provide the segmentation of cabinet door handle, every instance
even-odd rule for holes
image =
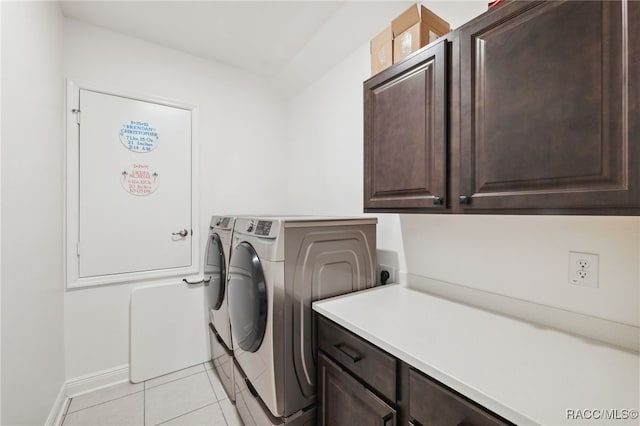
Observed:
[[[339,343],[334,345],[335,348],[339,351],[345,355],[354,363],[358,362],[362,359],[361,355],[345,346],[344,343]]]
[[[442,205],[443,203],[443,198],[438,196],[434,196],[433,199],[433,205]]]
[[[471,204],[471,198],[470,196],[462,195],[460,196],[459,197],[459,204],[463,205],[467,205]]]

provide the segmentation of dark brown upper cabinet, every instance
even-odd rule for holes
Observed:
[[[444,96],[446,129],[443,134],[443,157],[435,157],[437,141],[434,136],[443,123],[429,119],[439,106],[426,96],[421,106],[422,87],[411,87],[406,77],[417,64],[418,59],[429,56],[426,50],[417,52],[410,63],[401,62],[365,83],[365,210],[408,212],[437,212],[429,201],[445,189],[449,208],[443,211],[458,213],[640,215],[640,19],[640,2],[632,1],[514,1],[501,4],[449,34],[451,63],[443,80],[450,82],[448,103]],[[405,91],[395,90],[392,96],[374,99],[396,82],[402,82]],[[404,110],[413,104],[412,116],[400,117],[392,115],[398,105]],[[437,178],[447,176],[442,187]]]
[[[637,126],[639,14],[640,8],[636,2],[550,1],[506,4],[459,30],[460,56],[460,202],[462,210],[532,210],[559,213],[603,213],[640,206],[640,143]]]
[[[364,87],[364,211],[380,211],[402,209],[445,210],[447,201],[446,156],[447,128],[447,41],[443,40],[424,49],[391,68],[366,81]]]

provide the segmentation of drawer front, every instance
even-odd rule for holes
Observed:
[[[339,362],[340,366],[365,382],[377,391],[389,401],[395,404],[396,400],[396,359],[388,354],[323,317],[319,315],[318,322],[318,345],[320,349]]]
[[[511,424],[475,404],[470,402],[449,390],[442,385],[412,369],[409,373],[409,413],[410,423],[415,425],[444,426],[460,425],[469,426],[502,426]]]

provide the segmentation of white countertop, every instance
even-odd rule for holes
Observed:
[[[568,410],[573,410],[574,416],[590,416],[594,412],[581,410],[619,410],[608,414],[624,417],[626,409],[638,411],[640,395],[640,359],[637,353],[629,352],[591,340],[433,296],[404,286],[391,285],[313,303],[314,310],[414,367],[518,425],[640,424],[638,419],[599,420],[591,419],[567,420]]]

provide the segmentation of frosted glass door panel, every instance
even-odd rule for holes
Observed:
[[[80,125],[79,246],[79,277],[89,277],[187,267],[191,265],[191,111],[183,109],[80,89]]]

